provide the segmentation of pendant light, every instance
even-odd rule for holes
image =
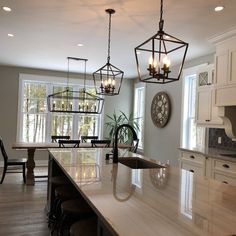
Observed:
[[[47,97],[48,106],[48,110],[51,112],[68,113],[72,113],[93,114],[99,114],[102,112],[104,101],[104,99],[99,97],[94,94],[90,93],[86,91],[86,67],[87,59],[71,57],[67,57],[68,63],[67,82],[67,86],[66,90],[52,94]],[[69,88],[70,64],[70,60],[81,61],[85,62],[84,63],[84,84],[83,88],[79,91],[73,91],[75,90]]]
[[[124,72],[119,69],[110,63],[110,51],[111,31],[111,15],[115,13],[115,9],[107,9],[105,10],[109,15],[109,22],[108,43],[108,50],[107,63],[102,67],[93,73],[93,77],[96,90],[96,93],[102,95],[106,95],[110,96],[117,95],[119,94],[123,78]]]
[[[139,80],[143,82],[152,83],[163,84],[178,81],[180,78],[184,63],[188,47],[188,43],[185,42],[171,35],[164,32],[163,28],[164,24],[163,15],[163,0],[161,0],[160,12],[159,29],[157,33],[153,36],[135,48],[135,55],[138,72]],[[171,61],[174,60],[181,64],[177,70],[171,70]]]

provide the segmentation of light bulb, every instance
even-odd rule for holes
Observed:
[[[110,77],[108,80],[108,84],[111,85],[112,81]]]
[[[170,67],[171,62],[169,58],[168,60],[167,54],[163,59],[163,63],[166,67]]]
[[[149,59],[149,65],[150,65],[154,68],[158,67],[157,66],[157,61],[154,59],[153,59],[152,55]]]
[[[112,86],[115,86],[115,79],[113,79],[112,82]]]

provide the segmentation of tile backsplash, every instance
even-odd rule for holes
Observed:
[[[216,148],[228,150],[232,151],[236,151],[236,142],[232,141],[230,138],[229,139],[225,133],[224,129],[209,128],[209,140],[208,144],[209,148]],[[218,138],[221,137],[221,144],[218,143]]]

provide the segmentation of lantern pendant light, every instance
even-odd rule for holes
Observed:
[[[66,90],[52,94],[47,97],[48,109],[50,112],[63,113],[71,113],[92,114],[101,114],[103,107],[104,103],[104,99],[99,97],[94,94],[90,93],[86,90],[86,65],[87,59],[72,57],[67,57],[68,61],[67,83],[67,87]],[[84,63],[84,86],[78,91],[69,88],[69,83],[70,65],[70,60],[79,61],[85,62]]]
[[[110,63],[110,58],[111,30],[111,15],[115,13],[115,9],[107,9],[105,10],[109,15],[109,22],[108,43],[108,50],[107,63],[102,67],[93,73],[94,84],[96,89],[96,93],[102,95],[106,95],[110,96],[117,95],[119,94],[123,78],[124,72],[119,69]]]
[[[159,29],[157,33],[153,36],[135,48],[135,55],[138,73],[139,79],[140,81],[148,83],[152,83],[163,84],[178,81],[180,78],[184,63],[188,47],[188,43],[185,42],[171,35],[164,32],[163,28],[164,24],[163,15],[163,0],[161,0],[160,13]],[[171,61],[176,60],[180,65],[177,70],[171,70]]]

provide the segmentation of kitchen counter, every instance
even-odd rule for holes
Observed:
[[[182,170],[174,166],[166,165],[166,168],[156,169],[131,169],[120,163],[114,164],[110,161],[105,161],[105,154],[111,149],[93,149],[79,149],[49,150],[50,156],[78,190],[100,218],[118,235],[127,236],[157,236],[161,235],[165,236],[202,235],[229,235],[236,234],[236,188],[205,177],[196,176],[192,173],[188,171]],[[143,156],[130,153],[124,150],[120,150],[120,156],[136,156],[140,158],[144,158]]]
[[[201,149],[195,148],[179,148],[179,150],[186,151],[188,151],[204,155],[205,156],[211,158],[223,160],[227,161],[236,162],[236,157],[224,156],[220,155],[223,154],[236,154],[236,151],[230,151],[222,149],[210,148]]]

